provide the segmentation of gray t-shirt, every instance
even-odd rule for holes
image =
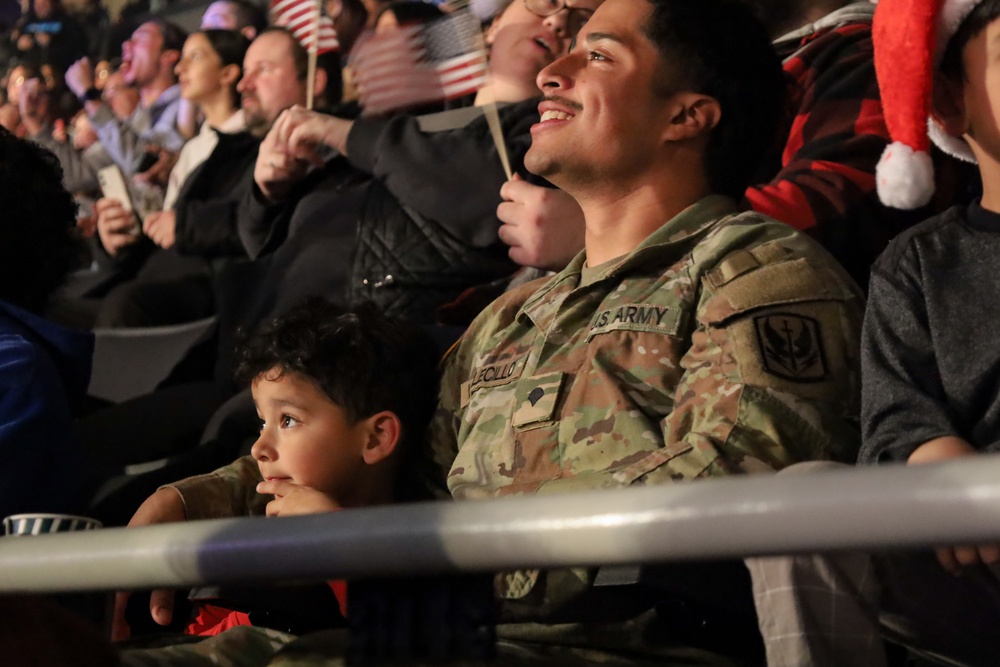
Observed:
[[[905,461],[917,447],[939,436],[960,436],[981,451],[1000,451],[1000,215],[975,205],[955,207],[904,232],[893,241],[873,266],[862,340],[862,410],[863,444],[860,456],[861,462]]]

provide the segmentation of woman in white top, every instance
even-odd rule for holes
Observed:
[[[236,86],[241,77],[241,67],[249,40],[239,32],[223,30],[205,30],[190,35],[184,45],[181,58],[175,68],[183,99],[195,105],[204,119],[200,132],[184,145],[177,162],[170,174],[162,211],[147,215],[143,223],[143,232],[162,249],[172,247],[175,237],[175,218],[173,207],[186,178],[210,155],[217,145],[217,132],[236,133],[246,129]]]

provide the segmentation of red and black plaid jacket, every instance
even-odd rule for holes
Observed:
[[[778,54],[784,59],[784,69],[793,82],[787,140],[780,155],[769,162],[770,181],[747,190],[746,199],[753,209],[810,233],[833,253],[859,283],[866,286],[870,265],[892,237],[902,229],[926,217],[926,213],[904,214],[881,206],[875,192],[875,166],[889,141],[874,68],[870,22],[857,22],[819,31],[805,38],[787,52]]]

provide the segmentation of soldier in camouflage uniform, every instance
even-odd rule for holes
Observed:
[[[804,235],[754,212],[738,214],[735,199],[745,190],[780,116],[782,76],[765,34],[741,9],[723,0],[607,0],[583,29],[573,53],[543,70],[538,80],[546,96],[525,165],[578,199],[587,222],[586,251],[548,281],[526,285],[500,298],[477,319],[445,364],[439,408],[431,433],[435,462],[450,495],[458,500],[676,482],[712,476],[774,471],[794,462],[817,459],[854,461],[858,446],[858,344],[864,300],[851,280],[828,254]],[[593,571],[521,571],[498,576],[497,593],[503,601],[501,638],[534,647],[586,647],[607,656],[658,656],[662,661],[725,661],[711,651],[727,641],[723,635],[708,652],[676,645],[688,639],[643,604],[641,593],[608,606]]]
[[[764,30],[732,0],[607,0],[581,31],[576,49],[538,75],[545,94],[525,164],[577,198],[587,219],[586,250],[555,277],[518,288],[487,307],[445,361],[439,408],[431,429],[432,470],[439,491],[460,500],[678,482],[713,476],[774,471],[794,462],[815,459],[854,461],[858,446],[858,347],[863,301],[855,285],[825,251],[799,232],[753,212],[739,213],[735,201],[749,183],[779,120],[784,79]],[[714,646],[691,645],[649,595],[627,593],[610,605],[597,584],[598,570],[572,570],[506,572],[496,578],[503,622],[498,629],[501,664],[741,664],[740,657],[720,655]],[[238,511],[254,483],[236,467],[176,485],[190,518]],[[297,656],[292,664],[315,664],[324,651],[311,644],[315,662]]]

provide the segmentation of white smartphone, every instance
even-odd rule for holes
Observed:
[[[100,169],[97,174],[103,195],[107,198],[118,200],[122,205],[124,209],[130,212],[133,210],[131,199],[124,177],[120,169],[117,165],[113,165]]]

